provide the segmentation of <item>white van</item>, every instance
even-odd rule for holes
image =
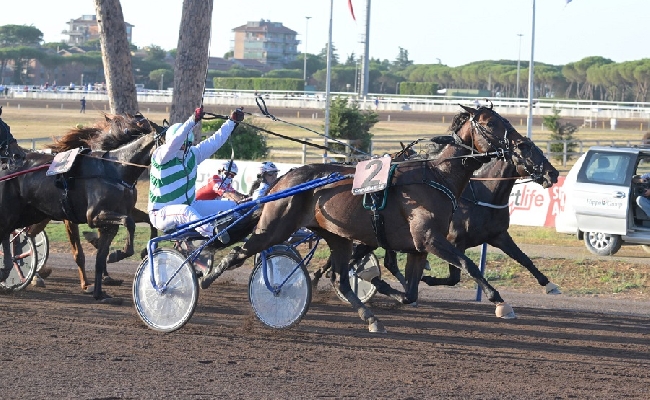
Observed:
[[[633,244],[650,245],[650,217],[641,210],[636,203],[636,198],[644,191],[644,184],[632,183],[632,177],[650,172],[650,147],[633,147],[593,146],[575,164],[565,179],[564,188],[565,197],[564,210],[556,218],[556,232],[576,234],[578,238],[584,240],[585,245],[592,253],[600,255],[611,255],[616,253],[623,244]]]

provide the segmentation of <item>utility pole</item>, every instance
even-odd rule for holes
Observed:
[[[360,89],[360,93],[363,98],[367,97],[368,92],[369,70],[369,32],[370,18],[371,0],[366,0],[366,15],[365,20],[366,24],[365,28],[364,49],[362,68]]]
[[[311,17],[305,17],[306,19],[305,41],[304,52],[303,56],[304,60],[304,77],[303,82],[304,80],[304,85],[307,86],[307,54],[308,34],[308,22]]]
[[[519,98],[520,94],[520,69],[521,49],[521,39],[523,35],[524,34],[517,34],[519,37],[519,50],[517,67],[516,84],[516,98]]]

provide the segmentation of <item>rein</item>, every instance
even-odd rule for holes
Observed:
[[[0,177],[0,182],[12,179],[21,175],[47,168],[52,164],[48,163],[22,171],[20,171],[13,173],[7,175],[3,177]]]

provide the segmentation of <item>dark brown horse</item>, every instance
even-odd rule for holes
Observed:
[[[459,249],[464,252],[469,248],[486,243],[501,250],[528,270],[535,278],[546,294],[561,294],[559,287],[550,281],[542,272],[538,270],[533,262],[517,245],[508,232],[510,219],[509,198],[516,179],[523,178],[516,167],[502,160],[493,160],[477,170],[460,198],[458,210],[454,213],[447,239]],[[454,286],[460,282],[462,272],[450,263],[448,277],[443,278],[423,276],[421,280],[431,286]],[[388,249],[384,266],[404,284],[404,279],[397,267],[395,252]],[[351,262],[351,266],[374,249],[364,245],[356,246]],[[382,294],[392,294],[387,283],[378,278],[373,278],[373,282]],[[316,284],[318,280],[332,264],[328,261],[324,266],[315,272],[312,286]],[[559,173],[549,164],[545,164],[543,169],[557,177]]]
[[[6,170],[13,171],[21,166],[24,161],[26,154],[24,150],[17,144],[17,141],[10,132],[10,128],[0,117],[0,170]],[[0,106],[0,115],[2,115],[2,106]]]
[[[465,110],[454,117],[449,144],[441,152],[438,160],[407,162],[397,165],[388,190],[386,206],[381,213],[386,228],[382,234],[385,247],[409,253],[406,271],[407,290],[402,301],[408,304],[417,300],[417,290],[428,252],[467,272],[482,288],[487,298],[497,306],[497,315],[513,315],[511,307],[505,303],[498,292],[484,279],[475,263],[467,257],[447,240],[450,221],[457,206],[457,201],[475,170],[492,157],[502,158],[516,165],[523,174],[534,171],[539,182],[546,186],[552,185],[557,177],[542,169],[546,159],[535,145],[516,131],[511,124],[491,108],[483,107],[477,109],[461,107]],[[364,208],[360,198],[355,198],[351,193],[352,178],[265,204],[260,220],[253,234],[242,248],[236,247],[200,282],[204,289],[225,270],[240,265],[247,258],[285,240],[300,227],[305,227],[315,232],[326,241],[330,249],[333,268],[332,281],[338,274],[340,290],[372,332],[385,332],[383,325],[359,299],[351,289],[347,270],[354,239],[374,248],[380,245],[378,235],[373,228],[370,213]],[[270,192],[274,193],[332,173],[354,174],[355,168],[323,164],[304,166],[291,171],[280,178]]]
[[[517,245],[508,232],[510,219],[509,202],[510,194],[515,184],[515,179],[522,177],[514,166],[501,160],[494,160],[479,169],[461,196],[459,207],[453,218],[447,239],[459,249],[464,252],[469,248],[486,243],[501,250],[528,270],[535,278],[540,286],[544,287],[546,294],[560,294],[558,286],[551,282],[542,272],[538,270],[533,262]],[[445,278],[425,276],[421,280],[431,286],[442,285],[453,286],[460,282],[460,270],[450,263],[449,268],[450,275]],[[547,170],[553,170],[551,165]],[[555,171],[556,178],[559,173]]]
[[[0,238],[6,238],[13,229],[31,225],[48,219],[61,220],[68,220],[74,223],[86,223],[92,228],[99,228],[99,241],[95,267],[95,283],[93,295],[97,300],[108,296],[101,291],[102,277],[111,243],[120,225],[125,226],[128,232],[127,246],[133,251],[133,239],[135,224],[130,215],[136,200],[134,189],[137,179],[150,162],[150,155],[158,139],[157,129],[162,129],[141,116],[136,116],[139,135],[127,130],[110,130],[115,135],[126,135],[131,139],[127,144],[111,151],[80,155],[70,170],[62,175],[47,176],[45,167],[53,161],[53,155],[34,153],[29,153],[22,169],[24,173],[12,179],[0,183],[0,208],[4,211],[0,216]],[[6,257],[5,264],[0,274],[4,276],[11,267]]]
[[[145,133],[141,130],[152,128],[142,124],[143,115],[134,116],[128,115],[105,115],[104,119],[91,126],[73,128],[53,143],[45,146],[55,154],[77,148],[89,148],[94,151],[104,151],[113,150],[131,141],[135,138]],[[82,291],[89,293],[93,291],[93,287],[87,277],[85,271],[85,256],[81,243],[80,234],[78,224],[65,220],[64,222],[73,257],[78,267]],[[112,252],[108,258],[107,263],[117,262],[132,255],[134,250],[128,245],[132,242],[132,238],[127,237],[123,249]],[[130,214],[135,223],[146,222],[150,224],[148,214],[134,208]],[[51,220],[47,219],[29,227],[30,235],[34,236],[44,229]],[[94,247],[98,248],[98,237],[93,231],[93,235],[88,235],[89,240]],[[150,238],[157,236],[157,230],[150,225]],[[109,284],[106,280],[108,272],[103,270],[104,283]],[[158,130],[163,129],[153,123],[150,123]],[[122,282],[112,280],[117,284]]]

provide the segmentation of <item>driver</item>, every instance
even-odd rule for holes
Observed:
[[[639,207],[644,211],[646,215],[650,216],[650,189],[646,186],[641,194],[637,197],[636,202]],[[650,173],[645,173],[645,174],[638,176],[633,177],[633,183],[642,183],[647,185],[650,180]]]
[[[244,114],[241,108],[232,112],[228,120],[211,136],[196,145],[192,145],[193,141],[193,129],[204,116],[203,107],[196,109],[193,115],[183,124],[178,123],[171,126],[166,133],[166,142],[154,151],[151,159],[150,182],[148,210],[152,225],[163,231],[173,230],[177,226],[197,220],[203,217],[193,206],[195,202],[195,186],[198,164],[212,155],[224,144],[239,122],[243,121]],[[212,224],[206,224],[195,228],[203,237],[212,237],[216,232]]]

